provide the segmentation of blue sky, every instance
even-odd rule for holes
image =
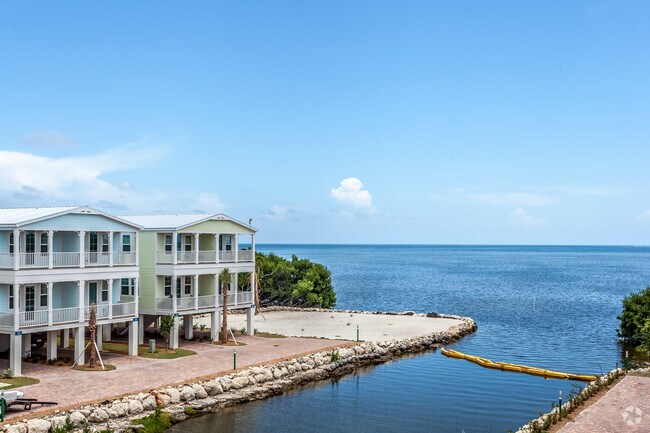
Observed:
[[[555,1],[435,2],[338,1],[316,2],[42,2],[4,1],[0,5],[0,206],[87,204],[112,213],[222,211],[243,221],[253,218],[261,242],[576,244],[650,244],[650,2]]]

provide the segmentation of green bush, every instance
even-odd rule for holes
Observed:
[[[623,299],[622,303],[623,307],[622,314],[617,318],[621,321],[618,333],[621,342],[632,346],[639,347],[646,350],[650,350],[650,286],[644,290],[637,293],[634,293]]]
[[[144,427],[143,433],[162,433],[171,427],[172,424],[170,415],[157,406],[152,414],[139,419],[135,419],[130,422],[134,425],[143,425]]]
[[[283,304],[313,307],[330,308],[336,304],[336,295],[332,285],[330,272],[324,265],[305,259],[300,259],[293,254],[291,261],[270,253],[266,255],[262,253],[256,253],[256,261],[259,278],[259,291],[260,299]]]

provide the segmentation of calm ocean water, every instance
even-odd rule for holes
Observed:
[[[622,353],[616,343],[617,316],[624,296],[650,284],[650,247],[456,246],[351,246],[329,245],[260,245],[259,250],[289,257],[293,254],[325,264],[330,269],[338,300],[336,308],[391,311],[440,312],[470,316],[476,320],[480,330],[454,345],[454,349],[492,359],[584,374],[599,374],[614,368]],[[356,374],[307,386],[287,394],[229,409],[221,413],[196,418],[176,426],[172,431],[293,432],[453,432],[500,433],[516,429],[538,415],[538,410],[547,412],[561,389],[566,396],[570,391],[572,382],[555,380],[485,369],[471,363],[445,358],[436,350],[363,370]]]

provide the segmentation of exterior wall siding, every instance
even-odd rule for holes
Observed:
[[[137,229],[129,225],[108,218],[101,215],[83,214],[68,214],[38,222],[21,227],[21,229],[28,230],[47,230],[51,229],[58,230],[77,230],[82,229],[88,231],[136,231]]]
[[[221,220],[210,220],[185,228],[181,231],[205,233],[235,233],[244,234],[244,233],[251,234],[255,232],[231,221]]]
[[[199,275],[199,296],[214,295],[214,291],[215,283],[213,275]]]
[[[155,307],[155,299],[156,295],[154,287],[155,258],[156,252],[154,252],[156,232],[140,232],[140,239],[139,263],[140,269],[140,294],[139,303],[140,309],[147,310],[153,310]]]
[[[9,292],[9,285],[7,284],[0,284],[0,311],[3,312],[8,312],[9,310],[8,302]]]
[[[0,253],[8,253],[9,251],[9,235],[10,231],[8,230],[2,230],[4,231],[0,231]]]

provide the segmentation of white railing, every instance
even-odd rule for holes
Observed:
[[[20,267],[24,268],[49,267],[49,253],[20,253]]]
[[[171,252],[163,251],[157,251],[157,263],[165,264],[169,264],[173,263],[173,255]]]
[[[110,253],[106,252],[85,252],[85,266],[108,266],[110,262]]]
[[[121,303],[113,305],[113,317],[130,316],[135,315],[135,302],[131,302],[129,303]]]
[[[237,304],[250,304],[253,300],[252,296],[252,292],[248,291],[249,292],[238,292],[237,295]]]
[[[159,311],[170,311],[170,313],[173,309],[173,302],[172,298],[156,298],[156,310]]]
[[[219,251],[219,261],[222,262],[234,262],[236,253],[235,251]]]
[[[78,267],[80,263],[79,259],[80,259],[80,252],[54,252],[53,255],[53,263],[54,267]]]
[[[134,265],[136,261],[136,253],[132,252],[115,252],[114,255],[114,265]]]
[[[95,305],[96,309],[96,317],[99,321],[99,319],[104,319],[109,317],[109,305],[107,304],[97,304]],[[85,320],[90,320],[90,313],[91,307],[89,306],[85,306],[84,308]]]
[[[0,327],[9,328],[13,328],[14,324],[14,314],[12,313],[0,313]]]
[[[53,309],[53,323],[55,324],[73,322],[79,322],[79,307],[69,307],[67,308]]]
[[[13,268],[13,254],[7,253],[0,253],[0,268]]]
[[[251,250],[240,250],[239,252],[238,261],[243,262],[252,262],[253,260],[253,251]]]
[[[213,295],[208,295],[206,296],[199,296],[198,299],[198,307],[201,308],[210,308],[215,306],[215,296]]]
[[[216,260],[216,251],[199,251],[199,262],[202,263],[214,263]]]
[[[39,310],[37,311],[32,311],[26,312],[24,311],[19,313],[19,322],[21,327],[37,326],[48,325],[48,310]]]
[[[196,259],[195,255],[195,251],[177,251],[177,263],[194,263]]]
[[[177,310],[181,310],[194,309],[194,297],[182,297],[176,299],[177,303]]]

